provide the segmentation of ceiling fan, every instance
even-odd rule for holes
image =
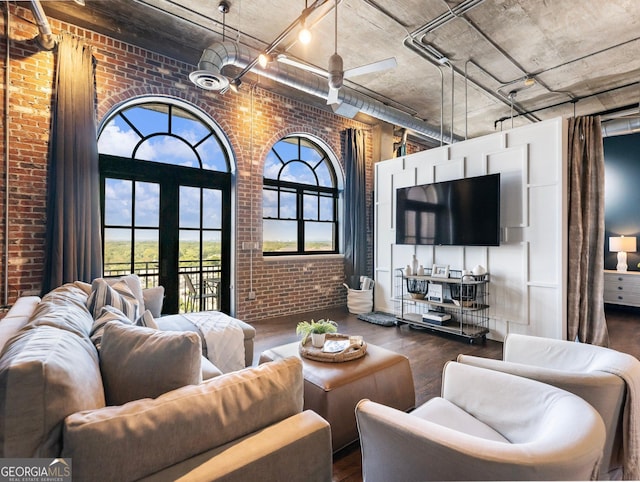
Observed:
[[[335,0],[334,45],[334,52],[329,59],[327,72],[311,65],[290,58],[283,54],[278,55],[277,60],[280,62],[295,66],[302,69],[328,78],[329,92],[327,100],[327,105],[340,104],[338,97],[339,90],[343,84],[343,80],[362,75],[394,68],[398,65],[394,56],[389,58],[375,62],[350,69],[344,70],[342,57],[338,53],[338,0]]]

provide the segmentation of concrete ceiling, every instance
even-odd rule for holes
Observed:
[[[428,123],[436,130],[465,139],[558,116],[597,114],[621,110],[623,115],[637,116],[640,93],[640,2],[636,0],[393,0],[340,0],[338,6],[338,50],[347,69],[395,56],[398,66],[394,69],[353,78],[344,84],[356,91]],[[298,18],[305,7],[304,0],[229,0],[229,11],[224,17],[218,8],[219,0],[85,0],[86,6],[67,0],[42,2],[46,14],[186,62],[196,67],[204,48],[222,40],[224,19],[224,37],[259,51],[268,47]],[[325,70],[334,48],[334,14],[332,1],[306,0],[314,9],[307,22],[312,24],[313,40],[306,47],[296,41],[297,25],[274,49]],[[296,99],[326,107],[325,100],[260,77],[258,66],[242,78],[244,87],[254,81]],[[227,67],[222,73],[232,78],[240,72],[239,67]]]

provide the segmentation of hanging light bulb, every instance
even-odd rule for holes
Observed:
[[[271,59],[270,55],[265,53],[261,53],[258,58],[258,62],[259,64],[263,69],[267,67],[267,66],[271,60]]]
[[[299,33],[298,36],[299,41],[303,44],[306,45],[311,41],[311,34],[310,30],[306,27],[305,23],[303,22],[302,28]]]
[[[307,45],[311,40],[311,34],[310,30],[306,26],[306,18],[308,14],[308,8],[307,1],[305,0],[305,10],[303,11],[303,15],[301,21],[301,29],[298,35],[298,39],[302,44]]]

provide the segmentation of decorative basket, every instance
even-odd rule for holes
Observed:
[[[345,362],[357,359],[363,357],[366,353],[367,346],[366,342],[351,343],[347,348],[340,352],[332,353],[324,352],[322,348],[317,348],[312,345],[309,337],[304,344],[300,343],[299,348],[299,352],[301,356],[315,361],[326,362]],[[326,340],[349,340],[350,336],[336,333],[336,334],[326,334]]]
[[[423,299],[428,291],[428,281],[423,279],[407,278],[406,280],[407,290],[410,295],[415,299]]]

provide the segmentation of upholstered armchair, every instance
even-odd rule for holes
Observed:
[[[601,417],[588,403],[573,394],[533,380],[449,361],[443,371],[442,396],[430,400],[409,414],[368,400],[363,400],[355,407],[362,452],[363,477],[366,482],[445,480],[591,480],[597,475],[605,439],[605,429]]]
[[[463,355],[458,356],[458,362],[500,371],[525,377],[553,385],[571,392],[586,400],[599,412],[606,426],[607,437],[599,476],[600,480],[631,479],[640,479],[639,465],[640,431],[639,393],[640,387],[640,362],[632,356],[599,346],[561,340],[514,334],[509,334],[504,341],[503,361]]]

